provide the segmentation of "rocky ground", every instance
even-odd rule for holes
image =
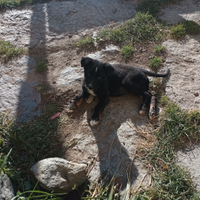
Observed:
[[[13,60],[7,63],[0,63],[0,80],[2,87],[0,89],[0,112],[9,112],[14,115],[18,115],[18,121],[30,120],[33,117],[41,114],[41,94],[35,90],[35,85],[49,83],[57,92],[59,90],[65,93],[65,107],[69,102],[81,89],[81,81],[83,77],[83,71],[80,65],[80,57],[89,55],[91,57],[101,59],[102,61],[114,63],[118,62],[122,63],[126,62],[120,56],[118,47],[108,44],[106,44],[97,50],[93,48],[86,49],[70,48],[71,43],[75,42],[81,37],[98,30],[97,27],[106,25],[111,26],[113,22],[120,22],[135,16],[136,12],[136,3],[132,1],[111,0],[108,5],[107,1],[93,1],[89,0],[85,1],[53,1],[49,3],[36,5],[18,10],[13,10],[0,13],[0,38],[11,41],[15,45],[27,48],[27,55]],[[96,101],[89,105],[85,103],[74,113],[70,115],[63,111],[61,117],[71,117],[62,127],[60,131],[62,133],[63,147],[74,141],[74,145],[70,146],[65,153],[65,159],[79,163],[87,163],[93,160],[94,164],[90,174],[91,180],[95,180],[99,175],[107,171],[111,176],[120,172],[119,181],[126,183],[126,172],[127,168],[134,159],[131,173],[133,188],[136,188],[146,172],[142,165],[135,157],[136,148],[144,144],[145,140],[140,137],[134,129],[136,125],[143,129],[147,129],[148,120],[147,116],[142,116],[138,114],[138,109],[141,103],[141,98],[127,95],[121,97],[111,98],[110,102],[105,109],[101,123],[96,127],[90,127],[89,120]],[[164,66],[162,72],[170,67],[171,75],[166,84],[166,94],[184,109],[200,109],[199,84],[200,40],[200,36],[187,36],[180,41],[170,40],[163,43],[167,50]],[[191,0],[187,0],[180,3],[161,10],[160,14],[160,18],[171,24],[178,22],[184,19],[194,20],[196,23],[200,23],[200,6],[199,1]],[[148,59],[153,55],[152,45],[148,43],[141,47],[127,63],[147,68]],[[198,157],[192,157],[194,165],[191,167],[189,159],[192,151],[178,153],[178,162],[182,162],[182,166],[188,166],[192,169],[191,172],[195,176],[194,180],[199,190],[198,179],[199,176]],[[39,75],[35,73],[35,68],[38,57],[48,59],[48,73],[44,75]],[[196,152],[200,151],[198,147],[194,151]],[[179,155],[186,157],[183,160]]]

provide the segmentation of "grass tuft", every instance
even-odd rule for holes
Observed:
[[[24,191],[29,190],[34,188],[35,182],[29,172],[29,168],[39,160],[50,157],[58,156],[61,149],[57,148],[60,144],[59,140],[55,132],[57,131],[59,124],[59,120],[52,120],[44,116],[25,124],[16,124],[13,120],[9,119],[7,115],[3,114],[4,115],[0,115],[0,140],[3,142],[0,146],[1,153],[1,157],[7,155],[11,148],[12,150],[10,155],[7,159],[7,163],[4,170],[6,174],[10,177],[13,184],[16,190]]]
[[[158,199],[187,199],[194,200],[199,199],[198,194],[194,187],[190,173],[187,170],[176,165],[175,159],[176,155],[176,150],[180,149],[186,146],[190,143],[200,141],[200,114],[198,111],[190,112],[186,111],[182,111],[178,105],[172,102],[168,101],[164,114],[158,129],[153,133],[157,139],[153,147],[149,149],[146,148],[140,149],[141,156],[146,164],[152,171],[153,185],[147,189],[143,188],[141,194],[146,197],[157,200]]]
[[[36,73],[43,73],[48,70],[48,61],[45,59],[41,59],[37,61],[36,69]]]
[[[167,36],[167,32],[166,31],[167,27],[156,21],[151,15],[142,13],[137,13],[136,17],[134,19],[130,20],[129,20],[123,24],[113,29],[105,29],[101,31],[98,35],[98,37],[102,40],[117,42],[121,43],[121,45],[128,45],[132,44],[139,43],[149,40],[150,41],[161,41]]]
[[[141,2],[138,7],[138,11],[139,10],[144,13],[148,13],[154,17],[157,17],[158,12],[159,12],[161,4],[162,5],[166,5],[170,3],[172,3],[175,1],[171,0],[145,0],[141,1]]]
[[[39,92],[43,94],[47,94],[48,90],[48,85],[44,84],[40,84],[36,86],[35,89]]]
[[[123,46],[120,53],[121,53],[122,57],[125,59],[129,58],[132,54],[134,51],[133,47],[130,45],[126,45],[128,46]]]
[[[158,70],[158,69],[162,64],[162,59],[158,57],[153,57],[155,58],[150,59],[149,63],[150,67],[154,70]]]
[[[21,48],[17,48],[9,42],[7,41],[0,40],[0,61],[3,61],[4,62],[14,57],[22,55],[24,52],[25,51]]]
[[[17,7],[22,6],[26,4],[30,4],[43,3],[50,1],[51,0],[0,0],[0,8],[7,9],[11,9]]]
[[[53,115],[60,111],[60,108],[58,104],[54,103],[51,103],[47,105],[45,112],[46,115],[49,116]]]
[[[162,88],[162,83],[160,78],[153,78],[153,81],[151,81],[149,87],[150,85],[150,88],[154,91],[161,90]]]
[[[187,21],[187,20],[183,22],[183,27],[185,28],[186,34],[192,34],[190,35],[194,34],[192,35],[199,34],[200,32],[200,25],[196,23],[193,21]]]
[[[75,46],[79,47],[83,47],[88,45],[92,45],[93,44],[93,40],[92,36],[91,36],[84,38],[79,41],[75,43]]]
[[[161,45],[156,45],[154,48],[155,53],[160,53],[164,51],[165,49],[165,47]]]
[[[176,39],[178,39],[184,36],[186,32],[184,25],[182,23],[172,26],[171,30],[170,31],[172,37]]]

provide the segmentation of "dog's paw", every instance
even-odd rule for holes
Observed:
[[[100,121],[92,120],[90,122],[91,127],[92,126],[96,126],[99,122]]]
[[[141,114],[142,115],[146,113],[146,108],[141,108],[143,109],[139,110],[139,114]]]
[[[90,104],[90,102],[91,104],[94,99],[94,96],[90,95],[88,99],[87,98],[86,103]]]
[[[142,115],[145,114],[146,110],[140,110],[139,113],[140,114]]]
[[[77,108],[74,103],[71,103],[68,109],[67,110],[68,114],[69,113],[75,112],[73,111]]]

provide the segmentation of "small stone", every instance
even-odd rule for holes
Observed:
[[[165,62],[168,63],[170,63],[175,62],[171,59],[167,58]]]
[[[194,93],[194,96],[197,96],[195,97],[199,96],[199,93]]]

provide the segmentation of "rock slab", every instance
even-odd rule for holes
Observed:
[[[14,196],[14,190],[11,182],[8,176],[7,175],[2,173],[2,175],[0,177],[0,200],[11,200]]]
[[[41,181],[40,182],[41,187],[49,191],[60,192],[67,192],[72,189],[73,185],[79,186],[86,181],[86,175],[87,171],[86,169],[87,165],[85,164],[79,164],[72,162],[66,160],[61,158],[48,158],[40,161],[33,165],[30,170],[37,180]]]

